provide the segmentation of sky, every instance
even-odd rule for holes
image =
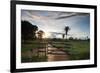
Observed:
[[[58,38],[62,38],[62,35],[60,34],[65,34],[65,32],[64,28],[67,26],[71,27],[70,28],[70,30],[68,32],[68,38],[70,37],[84,39],[88,36],[89,38],[90,36],[90,15],[89,13],[85,13],[69,12],[53,11],[47,11],[31,10],[21,10],[21,19],[22,21],[26,20],[24,21],[29,21],[32,25],[36,25],[37,26],[39,30],[43,30],[45,33],[45,38],[54,38],[54,37]]]

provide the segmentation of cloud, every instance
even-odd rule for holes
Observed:
[[[68,12],[60,12],[48,11],[44,11],[28,10],[22,10],[21,13],[21,18],[22,20],[26,20],[30,22],[34,25],[37,25],[39,29],[47,32],[54,32],[61,33],[65,33],[64,29],[66,25],[67,27],[68,25],[71,29],[69,32],[69,36],[77,37],[81,37],[90,36],[89,33],[89,29],[91,29],[87,26],[91,24],[89,23],[87,23],[85,22],[89,22],[89,15],[88,13],[84,13]],[[87,27],[86,29],[84,28]],[[86,34],[81,34],[84,33]]]
[[[90,14],[88,13],[77,13],[73,12],[67,13],[67,16],[66,13],[64,13],[62,12],[60,16],[55,19],[65,19],[76,16],[85,16]]]

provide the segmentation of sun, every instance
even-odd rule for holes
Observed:
[[[45,32],[45,35],[44,33],[43,38],[49,38],[51,34],[49,32]]]

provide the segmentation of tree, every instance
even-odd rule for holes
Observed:
[[[22,39],[25,40],[31,40],[36,38],[36,34],[35,34],[38,29],[39,28],[35,25],[32,25],[30,22],[26,21],[21,21],[21,29]]]
[[[44,31],[40,30],[36,33],[38,34],[38,38],[41,39],[43,38]]]
[[[70,30],[69,26],[66,26],[65,29],[66,38],[67,40],[68,31]]]
[[[62,39],[66,38],[65,37],[65,34],[62,34]]]
[[[69,37],[69,40],[74,40],[73,37]]]
[[[86,40],[88,40],[89,42],[90,39],[87,35]]]

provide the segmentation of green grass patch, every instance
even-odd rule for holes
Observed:
[[[90,57],[90,41],[84,40],[77,40],[79,41],[73,40],[68,41],[66,42],[67,41],[62,42],[58,41],[60,42],[56,41],[53,41],[52,43],[53,47],[60,48],[64,49],[66,53],[68,53],[70,57],[70,60],[78,60],[89,59]]]
[[[76,60],[89,59],[90,57],[90,42],[88,41],[70,41],[71,45],[72,43],[72,47],[73,48],[69,49],[70,55],[70,59],[72,60]]]
[[[22,56],[21,61],[22,63],[33,62],[43,62],[47,61],[47,57],[46,56],[42,56],[38,57],[39,56],[34,56],[30,57],[27,56],[23,57]]]
[[[67,40],[69,41],[59,40],[60,41],[56,40],[51,40],[42,42],[39,40],[35,40],[31,41],[26,41],[22,42],[21,47],[21,52],[23,53],[29,51],[31,51],[33,49],[46,48],[46,45],[48,41],[49,43],[50,44],[54,47],[64,49],[67,54],[68,52],[69,56],[69,60],[81,60],[90,59],[90,41],[86,40]],[[33,56],[30,57],[26,56],[22,56],[21,60],[22,59],[21,61],[24,62],[40,62],[47,61],[47,57],[45,56],[39,56],[41,57]]]

